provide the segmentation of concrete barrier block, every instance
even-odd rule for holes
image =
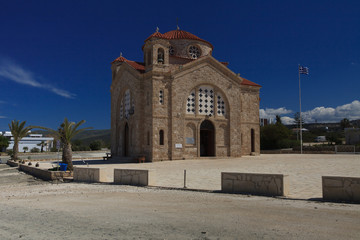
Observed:
[[[360,178],[355,177],[327,176],[322,176],[322,182],[323,200],[338,201],[360,202]]]
[[[144,186],[154,186],[156,181],[155,180],[154,170],[150,170],[130,169],[114,169],[114,183],[123,184],[123,185]]]
[[[246,193],[263,195],[278,196],[287,196],[289,193],[289,189],[288,176],[280,174],[263,174],[241,173],[234,173],[224,172],[220,175],[222,176],[221,182],[223,192],[238,193]]]
[[[74,181],[85,182],[106,182],[106,176],[105,169],[101,168],[97,168],[81,167],[74,167],[74,171],[73,176]]]

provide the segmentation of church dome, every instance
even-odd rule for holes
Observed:
[[[213,48],[213,45],[209,42],[200,38],[193,34],[184,30],[176,29],[162,34],[159,32],[158,31],[150,35],[145,41],[145,42],[153,37],[156,38],[171,40],[183,39],[190,40],[195,40],[203,42],[207,44],[212,48]]]

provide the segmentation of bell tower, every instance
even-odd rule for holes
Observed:
[[[163,38],[162,34],[160,33],[158,28],[157,28],[155,33],[150,36],[149,38],[145,40],[145,44],[143,47],[144,58],[145,70],[147,72],[153,70],[161,71],[166,70],[169,66],[169,50],[170,44],[168,40]]]

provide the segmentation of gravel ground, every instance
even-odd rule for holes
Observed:
[[[140,164],[136,163],[122,164],[110,161],[86,161],[90,167],[103,168],[106,172],[108,182],[113,182],[113,176],[114,168],[129,169],[148,169],[154,171],[155,179],[155,186],[181,188],[184,186],[184,170],[186,170],[186,187],[196,189],[221,190],[221,172],[263,173],[278,174],[283,174],[288,175],[290,193],[288,198],[305,199],[322,198],[322,176],[337,176],[360,177],[360,155],[348,154],[262,154],[259,156],[245,156],[238,158],[225,158],[227,159],[216,158],[208,159],[168,161]],[[40,167],[50,168],[51,164],[40,163]]]
[[[239,195],[173,190],[166,190],[158,188],[144,188],[106,184],[54,183],[37,180],[30,176],[20,173],[15,169],[0,164],[0,239],[153,239],[359,239],[360,231],[360,205],[350,204],[330,203]]]

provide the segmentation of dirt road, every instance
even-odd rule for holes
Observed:
[[[60,184],[38,181],[29,176],[19,173],[14,169],[9,169],[0,164],[0,239],[155,239],[359,239],[360,231],[360,205],[328,203],[280,199],[239,195],[171,190],[167,190],[156,188],[141,188],[126,186],[93,184],[65,183]]]

